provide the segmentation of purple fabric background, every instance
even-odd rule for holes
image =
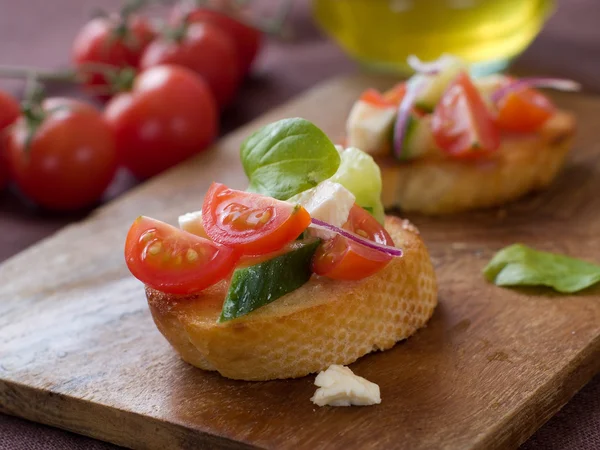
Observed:
[[[315,84],[332,76],[351,72],[358,69],[334,44],[327,40],[312,24],[307,0],[296,0],[291,20],[293,38],[290,42],[270,41],[261,57],[251,78],[245,83],[237,101],[223,117],[222,133],[229,131]],[[101,5],[108,10],[120,4],[118,0],[0,0],[0,64],[24,65],[48,68],[59,68],[68,65],[71,40],[92,10]],[[570,77],[582,82],[588,92],[600,93],[600,2],[596,0],[563,0],[542,33],[516,64],[517,69],[545,74]],[[600,449],[600,376],[597,376],[552,419],[523,445],[522,449]],[[0,262],[67,224],[84,216],[86,212],[65,216],[49,215],[25,205],[12,193],[0,194]],[[109,449],[117,447],[99,441],[0,414],[0,449]],[[137,182],[122,172],[111,187],[105,200],[113,198],[133,186]],[[19,95],[23,84],[14,81],[0,81],[0,87]],[[54,86],[51,93],[79,94],[66,87]],[[276,0],[258,2],[275,5]]]

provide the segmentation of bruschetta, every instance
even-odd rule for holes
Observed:
[[[429,254],[416,228],[406,220],[382,215],[380,171],[370,156],[356,149],[339,150],[312,124],[301,119],[287,119],[265,127],[242,145],[242,162],[250,181],[248,190],[242,192],[214,182],[206,193],[201,210],[181,215],[178,227],[145,217],[138,217],[130,228],[125,245],[125,259],[132,274],[144,283],[150,311],[157,327],[184,360],[201,369],[215,371],[228,378],[244,380],[265,380],[299,377],[325,370],[332,365],[348,365],[371,351],[388,349],[426,325],[437,304],[437,283]],[[353,175],[357,172],[364,176],[359,180]]]
[[[572,81],[543,78],[517,79],[502,75],[474,78],[469,75],[466,66],[455,58],[445,58],[440,65],[427,67],[407,81],[383,93],[370,89],[364,92],[350,111],[346,126],[346,145],[362,149],[375,157],[382,170],[384,207],[435,215],[451,213],[501,205],[549,185],[560,171],[572,146],[577,123],[571,113],[558,109],[547,97],[537,90],[537,86],[576,90],[579,86]]]

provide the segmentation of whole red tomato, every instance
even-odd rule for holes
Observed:
[[[179,7],[175,7],[171,15],[172,19],[175,23],[180,23],[187,19],[187,23],[201,22],[205,22],[213,24],[225,31],[234,39],[237,49],[240,67],[243,74],[249,72],[252,64],[256,58],[262,45],[263,35],[260,31],[227,14],[212,9],[200,7],[189,10]]]
[[[10,171],[19,189],[39,205],[54,210],[71,210],[90,206],[99,200],[115,174],[117,163],[114,139],[110,129],[99,112],[90,105],[77,100],[62,98],[49,98],[42,102],[41,109],[35,117],[21,116],[9,132],[6,141],[6,153]],[[35,127],[31,134],[31,126]]]
[[[0,190],[2,190],[6,185],[8,181],[8,174],[7,163],[5,158],[3,142],[4,142],[5,129],[10,125],[16,121],[20,114],[20,105],[12,96],[0,90]]]
[[[116,68],[131,67],[137,68],[143,51],[156,35],[148,21],[142,17],[132,15],[125,18],[117,15],[95,18],[88,22],[80,31],[74,41],[72,51],[72,61],[84,74],[87,78],[85,84],[91,88],[108,85],[107,75],[100,72],[88,71],[94,64],[112,66]]]
[[[208,85],[192,71],[183,67],[166,65],[153,67],[144,71],[136,77],[132,91],[116,95],[106,106],[105,117],[115,134],[120,162],[138,177],[144,178],[152,176],[205,149],[216,137],[218,129],[218,111]]]
[[[182,25],[181,35],[174,38],[164,36],[156,39],[145,50],[139,66],[144,69],[163,64],[171,64],[183,66],[192,70],[204,78],[210,87],[218,104],[222,107],[227,106],[231,101],[236,93],[240,83],[241,76],[235,43],[229,35],[214,25],[197,23],[199,24]]]

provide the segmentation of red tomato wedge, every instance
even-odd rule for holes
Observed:
[[[383,108],[395,107],[399,105],[403,98],[406,92],[406,87],[405,83],[399,83],[391,89],[382,94],[377,90],[372,88],[368,89],[362,93],[360,100],[369,104],[374,107]]]
[[[395,106],[398,106],[403,99],[406,93],[406,83],[399,83],[389,90],[383,94],[383,98]]]
[[[509,92],[497,102],[498,112],[496,119],[496,124],[502,129],[507,131],[524,133],[536,131],[555,113],[555,108],[548,98],[536,90],[527,88]]]
[[[163,222],[146,217],[140,217],[135,220],[128,233],[125,246],[125,257],[128,268],[134,276],[144,283],[162,292],[174,294],[189,294],[201,291],[231,275],[240,255],[230,248],[184,231]]]
[[[446,91],[434,111],[432,119],[432,130],[437,145],[442,149],[454,157],[461,158],[474,158],[492,153],[500,147],[500,133],[481,96],[467,74],[463,72],[453,82]]]
[[[372,249],[339,235],[333,239],[326,242],[318,248],[313,258],[312,269],[316,274],[338,280],[358,280],[370,276],[385,267],[394,256]],[[366,211],[355,204],[350,212],[348,221],[343,227],[361,236],[378,243],[393,246],[393,240],[384,228]]]
[[[233,248],[246,255],[261,255],[279,250],[286,244],[296,239],[308,226],[311,220],[310,216],[304,208],[266,196],[230,189],[221,183],[213,183],[205,197],[202,211],[203,223],[206,233],[215,241]]]

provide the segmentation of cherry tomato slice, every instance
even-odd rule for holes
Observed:
[[[499,100],[497,104],[498,112],[496,119],[496,124],[502,129],[507,131],[524,133],[536,131],[555,113],[555,108],[547,97],[533,89],[523,88],[523,89],[510,92]]]
[[[312,269],[316,274],[339,280],[358,280],[370,276],[385,267],[393,257],[388,254],[369,248],[339,235],[333,239],[322,244],[317,250],[313,258]],[[378,243],[388,245],[394,245],[393,240],[384,228],[366,211],[355,204],[350,212],[349,219],[343,227],[361,236]]]
[[[377,90],[372,88],[368,89],[362,93],[360,100],[369,104],[372,106],[380,108],[389,108],[398,106],[402,100],[406,92],[406,85],[403,83],[399,83],[391,89],[382,94]]]
[[[491,115],[479,93],[467,74],[463,72],[459,74],[455,80],[447,89],[434,111],[432,119],[432,130],[437,145],[452,156],[458,158],[471,158],[483,156],[492,153],[500,147],[500,135]]]
[[[261,255],[279,250],[286,244],[296,239],[307,227],[310,223],[310,214],[302,207],[257,194],[234,190],[220,183],[213,183],[210,188],[205,198],[202,213],[204,228],[206,232],[214,241],[231,247],[247,255]]]
[[[383,94],[383,98],[395,106],[398,106],[403,99],[406,93],[406,84],[403,82],[399,83],[389,90]]]
[[[146,217],[139,217],[134,222],[128,233],[125,246],[125,257],[128,268],[134,276],[144,283],[162,292],[174,294],[189,294],[199,292],[228,277],[232,272],[240,255],[230,248],[181,230],[163,222]]]

